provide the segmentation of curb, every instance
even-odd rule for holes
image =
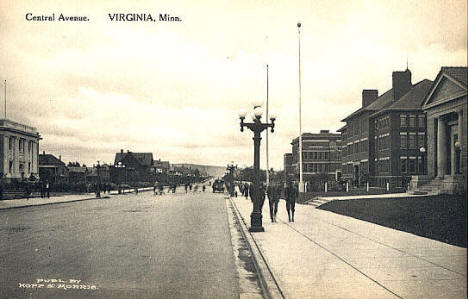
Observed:
[[[247,226],[244,219],[240,213],[234,201],[229,197],[229,199],[233,207],[234,215],[237,219],[241,229],[240,231],[252,255],[254,264],[258,275],[261,289],[265,298],[273,299],[274,298],[285,298],[285,297],[277,282],[262,253],[256,241],[250,232],[248,232]]]
[[[21,206],[5,207],[0,207],[0,210],[19,209],[20,208],[34,207],[38,206],[51,205],[59,204],[76,202],[88,200],[99,199],[104,199],[111,198],[108,196],[104,196],[99,198],[95,197],[80,199],[73,200],[67,201],[47,202],[49,203],[36,204],[26,205]]]

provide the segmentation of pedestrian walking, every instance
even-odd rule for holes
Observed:
[[[269,201],[270,215],[271,220],[272,222],[276,222],[276,215],[277,215],[279,199],[281,194],[280,185],[271,182],[267,189],[267,193]]]
[[[204,184],[202,187],[203,192],[205,192],[206,188],[206,186]]]
[[[295,185],[290,181],[289,183],[288,181],[286,188],[285,187],[286,207],[288,215],[288,221],[290,222],[294,222],[295,205],[298,194],[298,191]]]
[[[244,195],[247,201],[249,194],[249,185],[250,184],[246,183],[244,185]]]

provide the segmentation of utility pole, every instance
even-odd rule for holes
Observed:
[[[266,130],[266,185],[268,188],[270,180],[269,179],[269,147],[268,130]],[[269,111],[269,80],[268,73],[269,67],[267,63],[267,80],[266,107],[266,118],[268,121],[269,113],[268,115]]]
[[[299,44],[298,61],[299,69],[298,67],[299,83],[299,181],[300,179],[299,186],[299,192],[304,192],[303,179],[303,173],[302,152],[302,118],[301,97],[301,60],[300,35],[300,31],[301,23],[297,23],[298,31],[298,40]]]

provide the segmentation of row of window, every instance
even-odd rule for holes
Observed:
[[[380,160],[375,162],[375,165],[377,173],[390,172],[390,160],[388,159],[386,160]]]
[[[341,160],[341,157],[340,152],[336,151],[332,151],[332,152],[302,152],[303,160],[308,160],[327,161],[334,161]]]
[[[20,154],[24,154],[25,150],[26,140],[22,138],[20,138],[19,141],[19,152]],[[9,149],[11,152],[14,148],[15,138],[13,137],[9,137]],[[28,153],[31,153],[32,147],[33,142],[32,141],[28,141],[30,142],[27,142],[27,147]]]
[[[400,148],[403,149],[417,149],[425,146],[424,135],[420,134],[416,135],[417,134],[411,134],[407,135],[405,134],[401,134],[400,137]]]
[[[369,127],[367,118],[365,118],[361,120],[355,120],[347,124],[347,130],[342,134],[345,135],[342,140],[345,140],[351,136],[357,135],[361,135],[363,132],[367,132]]]
[[[389,149],[390,147],[390,135],[384,135],[386,136],[381,136],[375,139],[375,149],[376,151],[380,150]]]
[[[376,130],[383,129],[389,127],[390,127],[390,116],[386,116],[376,120],[375,122],[375,126]]]
[[[364,173],[368,173],[369,171],[368,166],[369,166],[368,162],[360,162],[359,166],[355,166],[351,164],[346,164],[341,166],[343,174],[345,174],[352,175],[354,178],[356,175],[359,176],[360,176]]]
[[[409,173],[409,174],[416,173],[425,173],[425,169],[424,158],[423,156],[420,156],[416,157],[410,157],[409,159],[405,157],[400,159],[400,171],[402,174]]]
[[[425,115],[423,114],[417,114],[419,115],[413,114],[400,114],[400,127],[417,127],[424,128],[426,127],[425,122]]]
[[[341,169],[341,164],[339,163],[303,163],[303,170],[304,172],[315,173],[323,173],[334,172],[339,169]]]
[[[368,140],[364,140],[364,141],[357,142],[343,147],[342,152],[343,150],[343,156],[346,156],[354,153],[367,152],[368,150]]]

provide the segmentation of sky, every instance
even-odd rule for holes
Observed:
[[[298,66],[298,30],[296,24],[301,23],[302,132],[317,132],[322,129],[335,131],[344,125],[341,120],[361,106],[362,89],[378,89],[380,94],[391,89],[391,71],[406,70],[407,60],[414,84],[424,79],[434,80],[441,66],[467,66],[467,1],[412,0],[374,1],[361,0],[285,1],[132,1],[43,1],[0,0],[0,79],[7,80],[7,118],[36,128],[41,135],[40,150],[62,157],[63,162],[76,161],[90,165],[100,161],[113,163],[115,153],[121,149],[136,152],[152,152],[155,159],[168,160],[173,163],[192,163],[223,166],[232,162],[242,167],[253,164],[253,133],[247,130],[239,131],[238,110],[251,111],[252,101],[259,100],[266,102],[267,84],[266,64],[269,64],[269,110],[277,115],[275,133],[269,135],[270,167],[282,170],[284,153],[291,151],[290,141],[299,135],[298,106],[299,91]],[[180,17],[180,22],[118,22],[110,20],[109,13],[147,13],[157,20],[160,13]],[[26,21],[26,13],[36,16],[47,15],[88,16],[89,22]],[[261,147],[261,168],[265,167],[265,133]]]

